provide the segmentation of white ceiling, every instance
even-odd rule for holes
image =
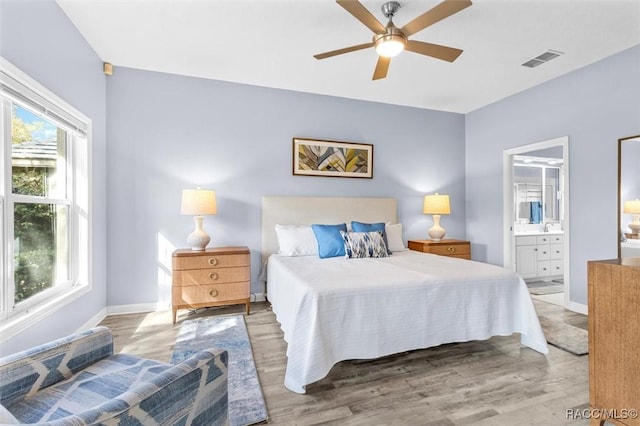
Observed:
[[[56,0],[61,7],[104,61],[120,66],[277,88],[462,113],[466,113],[606,57],[640,43],[640,0],[474,0],[472,6],[414,35],[410,38],[464,49],[464,53],[453,64],[405,51],[393,59],[386,80],[371,81],[377,57],[372,48],[318,61],[311,55],[371,41],[372,32],[332,0]],[[440,1],[400,0],[402,6],[394,20],[398,28],[436,5]],[[565,52],[562,56],[533,69],[522,67],[522,63],[549,49]],[[380,9],[385,0],[362,0],[363,4],[382,22],[386,23]]]

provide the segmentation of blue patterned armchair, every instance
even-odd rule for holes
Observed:
[[[227,351],[213,350],[200,351],[181,363],[173,365],[123,354],[113,354],[113,336],[107,327],[97,327],[90,330],[76,334],[0,359],[0,423],[51,425],[175,425],[228,425]]]

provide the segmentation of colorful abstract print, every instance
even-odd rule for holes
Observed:
[[[388,257],[388,253],[386,245],[384,241],[382,232],[378,231],[366,232],[349,232],[339,231],[344,241],[346,258],[379,258]]]
[[[298,166],[300,170],[305,170],[335,172],[364,173],[368,173],[368,151],[363,149],[359,149],[313,145],[299,145],[299,151]]]

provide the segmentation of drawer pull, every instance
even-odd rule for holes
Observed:
[[[448,246],[448,252],[453,254],[454,252],[455,254],[455,247],[450,246],[449,248]]]
[[[217,258],[213,257],[214,258],[209,258],[208,263],[209,265],[213,266],[217,265],[218,261]]]
[[[217,280],[218,278],[218,274],[215,272],[211,272],[209,276],[211,280]]]
[[[218,291],[215,289],[214,289],[209,292],[209,293],[211,297],[216,297],[218,295]]]

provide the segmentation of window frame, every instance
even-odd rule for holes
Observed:
[[[0,250],[0,273],[2,277],[2,286],[0,290],[0,335],[4,341],[58,311],[91,290],[92,263],[91,164],[91,148],[92,124],[89,118],[0,56],[0,130],[2,137],[0,156],[4,171],[0,175],[0,235],[2,243]],[[14,305],[13,301],[15,285],[14,281],[13,236],[13,209],[16,202],[63,205],[68,207],[68,224],[67,235],[69,248],[68,255],[69,280],[42,291],[31,297]],[[15,104],[45,118],[66,131],[66,198],[12,194],[11,125],[11,104]]]

